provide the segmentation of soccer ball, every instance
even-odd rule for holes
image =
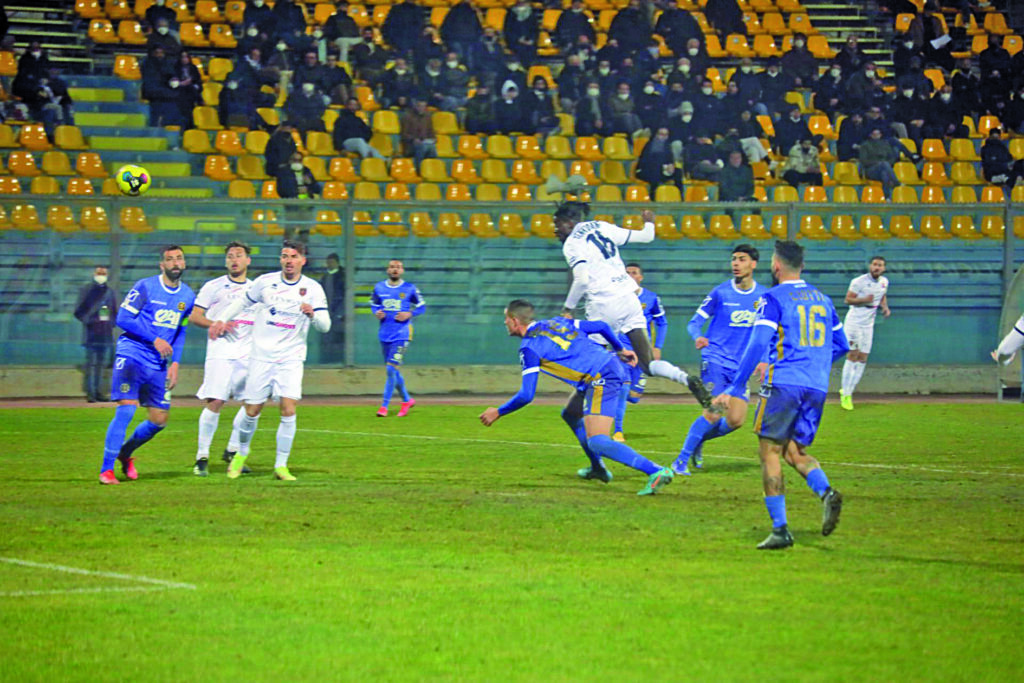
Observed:
[[[114,177],[121,192],[126,195],[131,196],[138,196],[145,193],[150,187],[152,178],[146,169],[137,165],[125,165],[118,169]]]

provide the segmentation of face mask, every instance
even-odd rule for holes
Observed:
[[[769,77],[773,78],[777,77],[778,73],[778,71],[768,70],[767,73]]]
[[[659,48],[655,47],[652,47],[648,49],[650,56],[656,58],[659,54]]]
[[[795,122],[799,122],[801,120],[801,116],[798,114],[794,115],[791,115],[791,121]]]
[[[685,122],[689,122],[693,119],[693,114],[691,113],[683,113],[681,119]]]
[[[440,71],[429,67],[426,69],[426,73],[431,76],[434,77],[438,76],[440,73]]]
[[[597,71],[603,76],[607,76],[610,72],[610,68],[608,67],[600,67]]]
[[[654,86],[648,85],[649,86],[645,86],[643,92],[648,95],[652,94],[656,91],[655,90]]]
[[[251,37],[256,37],[258,34],[258,29],[254,28],[251,28],[247,30],[247,35]]]
[[[630,93],[618,93],[618,98],[621,100],[628,100],[630,95],[628,94]]]
[[[869,78],[874,78],[876,72],[873,70],[868,70],[864,72],[866,77]]]
[[[299,162],[293,162],[289,165],[293,171],[301,171],[303,167],[303,164]]]
[[[572,8],[572,11],[577,14],[582,13],[583,9],[581,8]]]
[[[453,69],[457,67],[459,63],[457,62],[459,61],[446,61],[446,66],[451,69]]]
[[[106,284],[108,280],[108,276],[104,275],[95,275],[93,279],[96,284],[101,285]]]
[[[165,26],[162,26],[157,28],[157,32],[161,35],[167,35],[169,32],[169,28]]]
[[[156,0],[156,4],[159,6],[163,6],[165,4],[165,0]]]
[[[521,69],[521,64],[517,63],[510,63],[508,67],[510,71],[515,71]]]
[[[841,73],[841,69],[832,69],[831,71],[830,69],[830,74],[835,78],[836,78],[840,77]]]
[[[302,89],[303,93],[307,95],[311,95],[314,91],[314,85],[310,83],[302,84]]]
[[[793,43],[796,48],[800,48],[804,47],[805,43],[805,42],[801,40],[797,40]]]
[[[691,56],[695,56],[700,53],[699,52],[699,48],[692,48],[688,49],[688,54]]]
[[[259,8],[260,6],[261,8],[264,4],[264,1],[262,0],[255,0],[254,5]]]
[[[323,35],[322,31],[317,30],[319,31],[314,31],[313,35],[315,39],[321,39]]]
[[[907,49],[912,49],[914,45],[914,43],[912,42],[904,42],[904,47]]]
[[[276,49],[283,52],[287,49],[287,45],[284,43],[279,43],[276,45]]]
[[[230,90],[236,90],[238,87],[238,83],[234,81],[232,81],[227,83],[227,88]]]
[[[39,51],[34,51],[30,54],[35,58],[41,58],[43,52]]]
[[[701,92],[705,95],[711,95],[713,91],[713,88],[705,87],[701,89]]]
[[[683,74],[685,75],[689,73],[691,69],[690,65],[683,65],[679,67],[679,71]]]
[[[535,88],[533,91],[537,96],[542,98],[546,96],[547,89],[537,88]]]
[[[908,98],[912,97],[914,93],[914,89],[904,89],[902,92],[904,96]]]
[[[405,69],[401,69],[398,68],[394,69],[395,73],[400,76],[405,74],[408,71]]]
[[[753,67],[751,66],[741,66],[741,72],[745,74],[749,74],[753,71]]]
[[[944,102],[950,102],[952,97],[951,93],[943,93],[940,95],[940,99]]]
[[[597,97],[601,94],[600,93],[599,89],[588,89],[587,94],[591,97]]]
[[[327,270],[328,274],[333,274],[331,275],[338,273],[340,269],[339,267],[334,267],[336,268],[328,268]]]

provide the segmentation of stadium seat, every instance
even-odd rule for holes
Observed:
[[[204,175],[212,180],[223,181],[228,181],[236,179],[238,177],[232,169],[229,161],[227,157],[223,155],[211,154],[206,157],[204,165]]]
[[[575,119],[571,114],[563,112],[556,114],[559,122],[557,129],[556,129],[560,135],[572,137],[576,137],[575,126]]]
[[[406,237],[409,233],[403,214],[396,211],[381,211],[377,217],[377,222],[378,228],[382,234],[391,237]]]
[[[415,185],[415,197],[416,201],[441,201],[443,198],[441,188],[438,184],[427,182],[422,182]]]
[[[953,159],[957,161],[976,162],[981,160],[976,150],[973,142],[969,139],[957,138],[950,141],[950,154]],[[1020,140],[1024,141],[1024,137]]]
[[[889,239],[891,236],[886,229],[881,216],[875,215],[865,215],[860,218],[859,231],[863,237],[876,240],[883,239]]]
[[[769,232],[776,237],[782,239],[788,239],[788,218],[786,214],[775,214],[770,217]]]
[[[805,11],[790,14],[788,27],[791,33],[802,33],[809,37],[819,32],[812,24],[809,14]]]
[[[78,231],[81,227],[77,222],[70,206],[64,205],[51,205],[47,210],[47,226],[52,229],[58,232],[66,233]]]
[[[305,144],[308,154],[315,156],[334,156],[340,153],[334,147],[332,137],[327,133],[320,131],[308,131]]]
[[[922,188],[921,193],[921,203],[928,204],[942,204],[946,203],[945,193],[942,188],[934,185],[930,185]]]
[[[141,72],[137,58],[133,55],[116,55],[114,64],[113,74],[124,80],[141,80]]]
[[[746,214],[741,217],[740,228],[741,235],[749,239],[762,240],[771,238],[771,234],[764,228],[763,216],[759,214]]]
[[[750,57],[754,57],[755,53],[748,43],[746,36],[741,34],[730,34],[726,36],[724,48],[728,56],[737,58]]]
[[[110,232],[110,224],[108,215],[104,207],[100,206],[86,206],[81,209],[80,218],[80,224],[86,231],[93,232]]]
[[[343,182],[335,181],[329,181],[323,184],[322,194],[322,198],[326,200],[347,200],[349,196],[347,185]]]
[[[392,176],[396,181],[409,184],[419,183],[422,179],[417,172],[413,160],[406,158],[397,158],[392,161],[390,172]]]
[[[533,199],[532,193],[528,185],[513,184],[508,187],[506,199],[511,202],[516,201],[532,201]]]
[[[651,200],[647,185],[631,185],[626,188],[625,199],[628,202],[650,202]]]
[[[960,215],[952,217],[950,225],[950,232],[951,236],[963,239],[968,239],[972,240],[981,239],[985,236],[976,229],[972,216]]]
[[[98,44],[114,44],[120,42],[119,38],[110,21],[105,18],[97,18],[91,20],[88,27],[88,35],[89,39]]]
[[[1006,196],[1004,190],[1001,186],[989,185],[982,188],[981,195],[981,203],[992,203],[1003,204],[1006,200]]]
[[[441,213],[438,218],[438,231],[447,238],[464,238],[470,236],[463,224],[462,218],[458,214],[452,213]]]
[[[934,186],[947,185],[952,185],[953,183],[946,174],[945,164],[938,162],[925,162],[922,167],[921,179],[928,185]]]
[[[516,239],[520,239],[530,237],[525,227],[521,215],[517,214],[500,214],[498,224],[498,229],[501,234],[506,237]]]
[[[74,6],[74,10],[77,15],[85,19],[91,19],[105,17],[104,9],[98,0],[76,0]]]
[[[655,215],[655,233],[658,239],[673,240],[684,238],[678,228],[673,217],[669,215]]]
[[[775,188],[772,194],[772,201],[776,203],[789,203],[799,201],[799,197],[796,188],[789,185],[783,185]]]
[[[123,195],[117,183],[113,178],[107,177],[101,182],[101,193],[105,196],[115,196],[119,197]]]
[[[513,182],[513,179],[508,175],[505,162],[498,159],[487,159],[482,162],[481,172],[481,176],[484,182],[505,184]]]
[[[14,133],[13,128],[9,125],[0,123],[0,148],[11,148],[18,147],[19,143]]]
[[[523,136],[518,136],[516,140],[516,154],[521,158],[535,161],[546,159],[547,156],[541,148],[537,137],[532,135],[525,135]]]
[[[485,150],[481,138],[477,135],[467,135],[459,136],[457,149],[459,156],[467,159],[480,160],[488,158],[488,154]]]
[[[127,45],[144,46],[147,42],[147,36],[143,31],[139,22],[133,19],[126,19],[119,22],[117,29],[117,38],[120,43]]]
[[[861,196],[861,202],[867,204],[876,204],[885,203],[886,200],[883,189],[880,185],[872,184],[864,187]]]
[[[981,221],[980,232],[983,236],[997,240],[1003,240],[1005,236],[1005,224],[1003,216],[999,215],[987,215],[982,217]],[[1018,221],[1021,217],[1017,217]]]
[[[103,165],[100,155],[95,152],[80,152],[76,160],[76,164],[75,168],[78,174],[87,177],[93,177],[98,178],[107,176],[107,172]]]
[[[428,212],[411,212],[408,216],[409,227],[413,235],[420,237],[435,237],[440,234],[435,227],[432,219]]]
[[[621,161],[605,161],[600,164],[599,176],[601,181],[605,183],[617,185],[622,184],[628,184],[630,180]]]
[[[401,129],[397,112],[389,110],[379,110],[373,113],[372,126],[373,131],[386,135],[400,135]]]
[[[500,159],[512,159],[516,158],[511,139],[504,135],[490,135],[487,137],[486,150],[487,154],[493,158]]]
[[[442,159],[449,158],[455,158],[459,156],[453,145],[451,136],[447,135],[437,135],[436,144],[437,156]]]
[[[824,203],[828,201],[827,193],[824,187],[820,186],[808,186],[804,187],[803,200],[806,203]]]
[[[388,171],[387,167],[384,160],[370,157],[362,160],[360,164],[360,169],[359,173],[363,180],[374,182],[391,182],[393,179]]]
[[[990,12],[985,15],[983,26],[984,30],[989,34],[1006,35],[1012,34],[1014,32],[1007,26],[1005,18],[1000,12]]]
[[[193,121],[196,128],[203,130],[218,130],[222,129],[217,111],[214,107],[202,105],[194,107],[193,112]]]
[[[201,94],[202,103],[208,106],[217,107],[219,104],[219,98],[224,85],[213,81],[208,81],[203,84]]]
[[[831,234],[825,228],[820,214],[811,214],[801,216],[798,235],[803,238],[821,240],[830,238]]]
[[[353,194],[353,198],[356,200],[380,201],[382,198],[379,186],[376,182],[359,182],[354,185]]]
[[[264,166],[264,159],[262,155],[244,154],[238,159],[237,166],[237,173],[240,178],[248,180],[265,180],[270,177],[267,173]],[[326,179],[326,174],[322,172],[323,166],[323,161],[319,159],[321,173],[314,173],[315,178],[322,181]],[[308,157],[304,160],[304,164],[311,159],[317,159],[314,157]]]
[[[846,240],[857,240],[863,236],[857,229],[856,225],[852,216],[843,214],[834,214],[831,219],[828,232],[831,236]]]
[[[52,148],[44,128],[42,124],[31,123],[22,126],[18,139],[21,146],[28,150],[37,151],[44,151]]]
[[[571,161],[569,172],[570,175],[578,175],[582,177],[586,180],[588,186],[593,187],[597,186],[600,182],[595,173],[591,161]]]
[[[689,239],[710,239],[711,235],[707,230],[703,216],[699,215],[683,214],[681,222],[680,229],[683,236]]]
[[[719,239],[730,240],[736,239],[740,237],[740,233],[736,231],[732,217],[728,215],[715,215],[710,218],[709,231],[712,236]]]
[[[209,41],[213,48],[218,48],[233,49],[237,47],[237,41],[234,36],[230,26],[222,23],[210,25],[209,34]]]
[[[476,168],[471,160],[467,159],[458,159],[452,162],[451,171],[451,177],[459,183],[470,184],[474,184],[482,182],[481,178],[478,174]]]
[[[623,198],[622,193],[618,186],[614,185],[602,185],[597,188],[595,196],[595,200],[598,202],[622,202]]]
[[[706,202],[710,200],[706,187],[701,185],[691,185],[686,188],[685,197],[685,201],[689,203]]]
[[[209,60],[208,65],[208,73],[210,80],[218,82],[223,82],[233,69],[233,64],[229,59],[218,57],[214,57]]]
[[[329,166],[329,176],[335,180],[345,183],[351,183],[358,182],[360,179],[353,167],[352,162],[349,158],[343,157],[336,157],[331,159]]]
[[[542,162],[540,172],[541,177],[545,180],[552,176],[564,181],[568,178],[565,163],[560,160],[549,159]]]
[[[51,176],[67,176],[74,175],[74,171],[71,165],[69,158],[65,152],[51,150],[44,153],[42,159],[42,172]]]
[[[555,237],[553,217],[549,214],[535,214],[531,217],[530,224],[530,233],[532,236],[544,239],[554,239]]]
[[[767,33],[763,33],[754,36],[753,45],[753,51],[759,57],[763,58],[778,57],[782,55],[782,50],[779,49],[773,36]]]
[[[511,175],[514,182],[529,185],[536,185],[542,183],[543,181],[537,172],[534,162],[526,160],[519,159],[513,162]]]
[[[447,186],[445,192],[445,198],[448,201],[463,202],[470,202],[472,199],[468,185],[461,183],[452,183]]]
[[[386,184],[384,192],[384,199],[387,201],[408,201],[412,199],[407,184],[400,182],[393,182]]]
[[[18,150],[19,151],[12,151],[8,157],[8,169],[10,173],[16,176],[24,177],[39,176],[41,172],[37,165],[34,157],[31,152]]]
[[[816,34],[808,36],[807,48],[816,58],[830,60],[837,56],[837,52],[831,49],[827,39],[824,35]]]
[[[276,109],[269,107],[260,107],[255,110],[264,123],[268,128],[272,128],[278,126],[280,122],[280,115]]]
[[[945,228],[942,217],[937,215],[926,215],[921,219],[920,232],[922,236],[931,239],[950,239],[952,236]]]
[[[421,164],[420,170],[423,180],[435,183],[445,183],[452,182],[452,178],[448,174],[443,161],[439,159],[425,159]]]
[[[902,185],[907,185],[914,186],[923,185],[924,181],[919,177],[917,169],[913,163],[906,161],[898,161],[893,166],[896,176]]]
[[[216,133],[214,146],[217,151],[224,155],[231,156],[237,156],[245,153],[241,138],[237,132],[233,130],[221,130]]]
[[[904,185],[901,185],[894,188],[892,194],[892,203],[918,203],[919,201],[916,188]]]
[[[951,203],[958,204],[971,204],[978,203],[978,198],[973,187],[967,186],[960,186],[952,188]]]
[[[87,150],[89,147],[85,140],[79,127],[72,125],[59,125],[55,131],[55,141],[58,148],[66,150]]]
[[[208,132],[193,128],[185,131],[183,137],[182,145],[185,151],[194,154],[209,154],[217,152],[210,142]]]
[[[625,137],[606,137],[604,143],[604,154],[609,160],[630,161],[635,158],[634,153],[630,148],[629,143]],[[636,139],[637,151],[637,155],[640,152],[639,147],[643,138]],[[592,158],[582,157],[588,160],[596,160]]]
[[[11,219],[12,227],[17,230],[34,231],[43,230],[44,226],[40,220],[38,212],[35,206],[26,204],[16,204],[11,211]]]
[[[475,197],[476,201],[485,202],[501,202],[503,199],[501,190],[497,185],[491,184],[479,184],[475,191]]]
[[[952,159],[947,152],[941,139],[923,139],[920,153],[926,161],[939,162],[951,162]]]
[[[37,176],[31,180],[29,188],[29,194],[60,194],[60,184],[55,178],[48,176]]]
[[[236,199],[256,199],[255,185],[247,180],[233,180],[229,182],[228,191],[228,197]]]
[[[951,166],[951,178],[952,182],[958,185],[980,185],[986,182],[977,176],[976,168],[974,163],[965,161],[954,161]]]
[[[575,156],[582,159],[590,161],[599,161],[604,160],[605,156],[602,152],[597,138],[593,137],[577,137],[575,144]],[[614,138],[608,138],[609,141]]]
[[[462,132],[459,125],[457,118],[453,112],[443,111],[437,111],[432,114],[432,124],[434,128],[435,134],[457,135]]]
[[[493,220],[490,214],[475,213],[470,216],[469,223],[470,221],[469,229],[470,233],[477,237],[484,238],[490,238],[499,237],[500,233],[495,229]]]
[[[77,196],[94,196],[95,190],[92,181],[87,178],[74,177],[69,180],[67,186],[66,191],[68,195]]]
[[[354,211],[352,216],[353,220],[353,231],[356,236],[374,236],[380,234],[376,224],[369,212],[365,211]]]
[[[856,187],[845,186],[838,186],[833,189],[833,196],[832,201],[835,203],[848,203],[855,204],[860,202]]]
[[[576,158],[571,149],[568,138],[560,135],[551,135],[546,138],[545,145],[545,153],[548,158],[563,160]]]
[[[22,190],[20,182],[17,178],[6,176],[0,176],[0,195],[12,195],[21,194]]]

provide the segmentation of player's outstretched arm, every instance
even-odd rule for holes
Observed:
[[[213,325],[215,321],[208,319],[205,314],[207,309],[198,305],[196,305],[189,317],[189,322],[194,325],[201,328],[206,329]]]
[[[1024,347],[1024,316],[1021,316],[1013,329],[1004,337],[999,346],[991,355],[997,362],[1004,363],[1009,363],[1014,355],[1020,348]]]
[[[480,416],[481,422],[488,427],[500,418],[513,412],[529,404],[535,396],[539,372],[539,366],[524,370],[520,390],[510,399],[498,408],[489,408]]]
[[[620,340],[609,325],[602,321],[578,321],[577,328],[586,335],[598,334],[605,338],[609,345],[618,353],[623,351],[623,346]]]

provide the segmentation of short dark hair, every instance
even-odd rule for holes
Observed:
[[[524,299],[514,299],[507,305],[506,310],[508,315],[521,321],[531,321],[534,317],[534,306],[528,301]]]
[[[787,266],[793,269],[798,270],[802,269],[804,261],[804,249],[801,245],[794,241],[787,241],[780,240],[775,242],[775,256]]]
[[[226,245],[225,250],[225,254],[233,248],[240,248],[244,250],[247,255],[251,254],[251,247],[245,243],[237,240],[233,240]]]
[[[178,250],[177,251],[185,252],[181,246],[174,244],[168,244],[162,248],[160,253],[162,258],[167,252]]]
[[[326,260],[334,259],[334,260],[339,262],[340,264],[340,259],[337,253],[333,252],[329,254],[328,254],[326,258]]]
[[[883,264],[887,262],[884,256],[878,255],[873,255],[869,260],[869,264],[875,260],[879,260],[883,262]]]
[[[307,255],[307,249],[306,244],[297,240],[293,240],[287,239],[282,242],[282,249],[288,248],[293,249],[297,251],[302,255]]]
[[[753,261],[759,261],[759,250],[751,244],[745,243],[737,245],[731,250],[730,254],[739,253],[746,253]]]
[[[631,262],[626,264],[625,268],[636,268],[642,272],[643,270],[642,266],[636,262]]]
[[[575,201],[564,201],[558,205],[554,214],[554,220],[560,220],[564,219],[577,223],[582,221],[589,215],[590,209],[589,204],[585,202]]]

